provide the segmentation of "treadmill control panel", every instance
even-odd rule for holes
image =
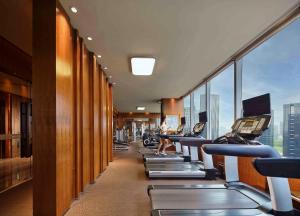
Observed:
[[[177,133],[179,134],[183,132],[184,128],[185,125],[181,124],[183,125],[179,125],[177,129]]]
[[[269,115],[260,115],[262,116],[247,117],[241,118],[235,121],[234,125],[232,127],[232,133],[235,133],[240,135],[241,136],[246,138],[247,137],[252,136],[256,137],[260,136],[263,132],[265,130],[268,128],[271,118],[271,116]]]
[[[206,124],[202,122],[200,122],[196,124],[193,128],[193,134],[198,135],[203,131]]]

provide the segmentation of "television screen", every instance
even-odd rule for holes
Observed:
[[[185,117],[181,117],[181,125],[185,125],[186,123]]]
[[[244,100],[243,101],[242,103],[243,107],[243,115],[244,117],[255,116],[266,114],[271,114],[271,107],[270,98],[270,94],[265,94],[259,96]]]
[[[199,122],[207,122],[207,112],[200,112],[199,115]]]

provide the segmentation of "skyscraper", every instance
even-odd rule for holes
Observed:
[[[213,140],[214,139],[220,136],[219,131],[219,102],[220,98],[219,95],[213,94],[211,94],[210,97],[210,118],[208,118],[208,120],[210,124],[211,132],[210,136]],[[206,105],[205,103],[206,99],[206,95],[201,95],[200,100],[200,110],[206,110]],[[202,134],[206,134],[206,132]]]
[[[190,104],[191,106],[190,96],[188,96],[184,98],[184,115],[186,122],[184,130],[184,133],[187,133],[191,131],[191,124],[190,126],[191,120],[191,115],[190,111],[191,107]]]
[[[260,142],[266,145],[273,146],[274,144],[274,110],[271,111],[271,117],[272,115],[271,121],[269,127],[266,131],[264,131],[262,135],[259,139]]]
[[[284,104],[283,107],[283,155],[286,156],[290,156],[295,157],[300,156],[300,103],[295,103],[293,104]]]

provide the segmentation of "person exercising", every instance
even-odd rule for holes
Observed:
[[[165,150],[166,148],[164,147],[168,144],[168,140],[166,135],[167,135],[168,126],[166,121],[166,117],[163,117],[162,120],[162,122],[159,128],[160,130],[160,143],[157,150],[156,154],[158,155],[159,154],[166,155]],[[162,148],[163,146],[163,149],[161,153],[160,150]]]

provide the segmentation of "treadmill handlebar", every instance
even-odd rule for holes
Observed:
[[[300,158],[258,158],[260,159],[256,159],[252,162],[256,170],[261,174],[265,176],[274,177],[295,178],[300,178]]]
[[[213,143],[212,140],[208,140],[203,138],[194,138],[190,137],[188,138],[184,138],[180,139],[180,143],[183,145],[188,146],[196,146],[201,147],[206,144],[210,144]]]
[[[231,144],[206,144],[204,145],[203,146],[203,150],[208,154],[213,154],[229,156],[234,156],[251,157],[272,158],[279,158],[281,157],[279,153],[274,149],[272,147],[265,145],[251,145]]]

